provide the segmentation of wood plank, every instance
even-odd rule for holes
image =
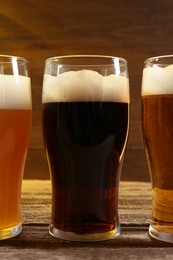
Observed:
[[[83,258],[88,260],[95,259],[103,260],[108,259],[118,259],[122,260],[131,259],[172,259],[173,249],[171,244],[169,244],[157,241],[153,241],[148,235],[147,228],[130,228],[123,228],[121,234],[116,238],[112,240],[103,242],[87,243],[77,243],[63,241],[59,239],[52,237],[48,232],[48,226],[29,226],[23,225],[23,232],[17,237],[10,240],[0,241],[0,256],[1,260],[12,259],[45,259],[78,260]]]
[[[150,183],[144,182],[125,182],[120,182],[119,195],[119,209],[120,221],[122,225],[139,226],[144,225],[148,225],[149,223],[151,212],[151,187]],[[23,180],[22,203],[22,208],[23,224],[35,224],[37,223],[42,224],[48,224],[50,219],[51,211],[51,184],[50,180]]]
[[[142,1],[134,0],[133,4],[128,0],[121,1],[109,0],[106,3],[104,0],[96,1],[89,0],[81,1],[76,0],[72,2],[69,0],[61,1],[53,0],[49,2],[41,0],[36,1],[32,0],[22,1],[18,0],[12,1],[8,0],[1,3],[0,14],[1,27],[0,34],[0,46],[2,54],[9,54],[22,56],[26,57],[29,61],[32,80],[33,98],[33,111],[40,116],[41,104],[41,90],[44,67],[44,60],[50,56],[70,54],[100,54],[121,56],[127,58],[129,66],[130,83],[131,91],[131,134],[129,140],[131,147],[137,147],[141,146],[139,121],[140,119],[140,91],[143,62],[147,57],[162,54],[172,54],[172,39],[173,41],[172,26],[173,19],[171,11],[173,6],[172,0],[162,1]],[[37,134],[37,129],[40,129],[40,120],[36,121],[34,114],[33,128],[36,135],[33,134],[31,140],[31,148],[41,147],[41,140]],[[32,19],[29,18],[32,13]]]
[[[141,138],[140,121],[140,99],[141,81],[143,65],[144,60],[150,56],[165,54],[172,54],[172,46],[173,36],[172,29],[173,17],[171,12],[173,5],[172,0],[162,1],[149,1],[151,0],[142,1],[134,0],[133,4],[127,0],[121,1],[109,0],[106,2],[103,0],[90,0],[82,1],[74,0],[73,3],[69,0],[62,1],[52,0],[48,5],[46,0],[30,0],[22,1],[18,0],[12,1],[8,0],[1,3],[0,14],[1,27],[0,34],[0,48],[2,54],[9,54],[23,56],[29,60],[30,71],[32,80],[33,102],[33,126],[31,135],[30,150],[43,149],[41,129],[41,96],[44,67],[44,62],[47,57],[58,55],[83,54],[93,54],[112,55],[125,57],[128,61],[131,93],[131,104],[130,131],[128,149],[138,151],[143,149]],[[140,152],[138,153],[128,161],[127,169],[127,176],[133,176],[132,171],[129,170],[132,164],[137,167],[136,178],[143,181],[147,171],[144,166],[145,162]],[[26,173],[26,176],[35,176],[41,178],[47,172],[41,166],[41,158],[37,164],[36,159],[39,156],[31,158],[34,163],[31,172]],[[42,164],[46,167],[45,160]]]
[[[51,184],[50,180],[24,180],[22,188],[22,198],[23,230],[20,235],[12,239],[0,241],[0,259],[4,260],[8,259],[51,259],[78,260],[84,258],[88,260],[95,259],[103,260],[104,259],[151,259],[172,259],[172,255],[173,251],[172,244],[162,242],[151,239],[148,234],[148,223],[150,215],[151,191],[151,187],[150,183],[144,182],[120,182],[119,202],[120,214],[122,219],[121,230],[121,234],[114,239],[108,241],[89,243],[69,242],[58,239],[51,236],[48,231],[48,227],[51,208]]]

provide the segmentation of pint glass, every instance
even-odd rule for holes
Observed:
[[[128,132],[129,122],[129,85],[126,59],[121,58],[100,56],[67,56],[63,57],[54,57],[46,60],[43,84],[42,100],[43,106],[43,133],[44,141],[52,183],[52,214],[50,226],[50,233],[56,237],[67,240],[76,241],[99,241],[113,238],[120,233],[120,228],[118,214],[118,191],[119,181]]]
[[[23,174],[29,139],[31,124],[31,92],[30,79],[28,75],[28,66],[27,61],[23,58],[11,56],[4,56],[0,55],[0,240],[12,237],[18,235],[21,231],[22,227],[21,222],[20,205],[21,187]]]
[[[142,126],[144,145],[149,168],[152,185],[152,217],[149,229],[149,234],[153,237],[157,239],[173,243],[173,56],[162,56],[148,59],[145,63],[145,67],[143,71],[142,90]]]

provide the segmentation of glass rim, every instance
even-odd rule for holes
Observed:
[[[10,55],[6,55],[0,54],[0,63],[10,63],[14,60],[25,63],[28,63],[28,60],[25,58],[20,56]]]
[[[102,66],[111,66],[115,64],[115,61],[119,60],[121,62],[125,64],[127,64],[127,60],[124,58],[116,56],[102,55],[64,55],[60,56],[54,56],[50,57],[45,60],[45,63],[50,63],[48,62],[54,63],[58,65],[67,66]],[[83,63],[83,64],[79,62],[79,63],[74,64],[70,62],[69,63],[65,63],[61,62],[61,60],[70,59],[68,60],[77,59],[87,59],[85,58],[92,59],[104,59],[110,61],[112,60],[112,63],[101,63],[103,64],[95,63],[96,64],[89,63],[87,64]]]
[[[173,54],[169,54],[171,55],[160,55],[147,58],[144,62],[145,65],[153,63],[155,63],[155,65],[160,65],[158,64],[162,65],[161,64],[165,65],[169,65],[173,64],[173,61],[172,59],[172,62],[168,63],[164,63],[162,62],[158,63],[159,60],[167,59],[171,58],[173,59]]]

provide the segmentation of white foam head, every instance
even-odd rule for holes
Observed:
[[[151,95],[169,94],[173,94],[173,65],[172,65],[162,68],[158,66],[156,66],[144,68],[143,72],[142,87],[142,96]]]
[[[88,70],[81,70],[79,71],[69,71],[58,75],[57,77],[45,74],[43,82],[43,88],[42,101],[43,103],[58,102],[73,102],[78,101],[82,102],[91,101],[101,101],[118,102],[129,103],[129,83],[128,78],[120,75],[115,75],[103,76],[96,71]]]
[[[22,76],[6,75],[0,74],[0,109],[22,109],[31,110],[32,106],[31,95],[31,89],[30,78],[28,77]]]

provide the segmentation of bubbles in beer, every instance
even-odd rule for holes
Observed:
[[[32,105],[31,104],[31,91],[30,78],[28,77],[22,76],[6,75],[1,74],[0,77],[0,109],[25,109],[30,110]]]
[[[60,102],[91,101],[101,101],[116,102],[120,102],[129,103],[129,83],[128,78],[120,75],[115,75],[103,76],[96,71],[88,70],[81,70],[79,71],[69,71],[58,75],[57,77],[45,74],[43,84],[43,92],[42,101],[43,103],[54,102]]]
[[[142,89],[142,96],[150,95],[169,94],[173,94],[173,65],[169,65],[169,66],[162,68],[158,66],[156,66],[144,68],[143,72]]]

